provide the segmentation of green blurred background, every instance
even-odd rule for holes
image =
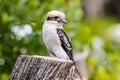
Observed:
[[[73,46],[73,50],[74,54],[78,52],[82,52],[84,48],[86,45],[90,48],[89,55],[86,60],[86,65],[87,75],[89,80],[120,80],[120,25],[119,21],[120,17],[120,0],[109,0],[56,0],[0,0],[0,80],[7,80],[11,72],[16,60],[18,56],[22,54],[33,55],[37,55],[48,56],[48,53],[43,42],[42,38],[41,29],[42,31],[42,26],[46,17],[47,12],[51,10],[61,10],[65,12],[68,23],[67,25],[64,25],[64,27],[68,33],[71,38]]]

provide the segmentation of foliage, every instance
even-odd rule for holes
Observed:
[[[119,80],[120,70],[119,65],[120,67],[120,53],[120,43],[119,41],[117,42],[109,36],[108,36],[107,32],[111,25],[116,24],[118,21],[116,19],[105,17],[104,18],[92,19],[82,20],[83,13],[82,12],[81,8],[81,4],[79,0],[74,1],[70,0],[19,0],[0,0],[0,80],[7,80],[8,77],[10,73],[17,58],[20,54],[37,55],[48,55],[48,53],[43,43],[41,33],[42,26],[46,17],[47,12],[55,9],[64,11],[66,15],[66,19],[68,20],[69,24],[65,25],[64,29],[65,28],[69,34],[72,40],[73,48],[74,53],[79,52],[83,49],[83,46],[87,44],[90,45],[91,53],[87,60],[87,64],[89,75],[89,80]],[[101,39],[103,43],[103,44],[100,48],[104,53],[104,57],[93,56],[92,54],[96,49],[94,45],[93,46],[93,42],[96,37]],[[32,32],[28,34],[19,36],[17,34],[19,30],[15,31],[17,32],[15,33],[14,29],[17,28],[22,30],[26,24],[30,26],[28,27],[32,27]],[[100,53],[98,50],[96,54]],[[21,34],[23,33],[22,31]]]

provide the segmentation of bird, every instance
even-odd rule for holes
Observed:
[[[45,20],[43,25],[42,32],[43,42],[44,42],[51,57],[57,57],[61,59],[72,60],[74,65],[71,68],[70,72],[72,72],[72,77],[76,79],[77,80],[84,80],[79,78],[81,78],[81,75],[76,67],[75,60],[74,62],[73,56],[72,45],[71,40],[68,35],[66,31],[64,30],[63,25],[68,23],[67,22],[65,19],[65,15],[62,11],[56,10],[51,10],[53,11],[49,11],[47,14],[46,20]]]
[[[49,11],[47,14],[46,20],[45,20],[43,25],[42,32],[43,41],[45,45],[46,46],[48,51],[50,55],[50,56],[55,57],[56,57],[60,58],[74,61],[73,56],[72,47],[71,40],[68,35],[66,31],[64,30],[63,25],[68,23],[67,22],[65,19],[65,16],[64,12],[57,10],[51,10],[53,11]]]

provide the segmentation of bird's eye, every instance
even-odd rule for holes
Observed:
[[[58,16],[53,17],[56,19],[58,19]]]

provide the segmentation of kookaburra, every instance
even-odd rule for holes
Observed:
[[[63,24],[66,24],[67,22],[65,19],[65,15],[62,11],[54,10],[49,12],[48,11],[47,17],[44,23],[42,32],[43,38],[43,40],[45,44],[50,55],[51,56],[57,57],[65,59],[69,59],[73,61],[72,48],[71,42],[70,39],[65,31],[63,27]]]

